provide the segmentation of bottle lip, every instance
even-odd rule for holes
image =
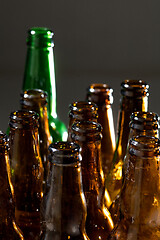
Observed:
[[[90,85],[89,86],[87,89],[87,98],[89,101],[93,101],[94,102],[99,106],[99,105],[103,105],[104,103],[108,105],[111,105],[113,102],[113,89],[108,85],[104,83],[94,83]]]
[[[129,152],[132,156],[133,155],[141,157],[149,157],[156,156],[160,155],[160,140],[157,138],[152,136],[140,135],[139,136],[135,136],[129,140]]]
[[[26,42],[27,40],[27,45],[37,47],[54,47],[53,36],[54,34],[52,30],[46,27],[33,27],[28,30],[28,36]]]
[[[102,139],[102,125],[99,123],[91,121],[76,121],[72,126],[72,132],[71,137],[75,142],[76,140],[81,141],[98,141]]]
[[[149,89],[149,85],[143,80],[138,80],[126,79],[128,80],[124,80],[121,84],[121,94],[128,97],[148,96],[149,95],[148,91]]]
[[[72,111],[80,112],[87,111],[97,111],[98,109],[97,105],[95,103],[88,101],[77,101],[73,102],[73,103],[69,105],[69,109]]]
[[[157,113],[151,112],[146,112],[141,111],[137,112],[133,112],[130,117],[130,121],[129,125],[131,129],[132,128],[142,130],[155,130],[159,129],[159,117]]]
[[[49,157],[48,155],[49,160],[53,163],[65,165],[68,165],[79,162],[81,161],[80,148],[80,146],[76,143],[72,142],[68,142],[58,141],[60,142],[51,143],[48,149],[49,151]]]
[[[100,93],[98,92],[102,93],[105,92],[106,93],[107,92],[109,94],[113,93],[113,89],[107,84],[103,83],[92,83],[94,84],[90,84],[90,86],[88,88],[88,92],[95,93]]]
[[[42,105],[46,105],[48,101],[48,95],[46,91],[39,89],[28,89],[26,90],[21,92],[20,95],[20,104],[23,105],[31,106],[39,102],[41,102]]]
[[[11,112],[10,116],[9,117],[10,121],[9,122],[9,126],[12,128],[16,129],[20,128],[18,129],[25,128],[23,129],[34,128],[38,128],[39,126],[39,122],[38,124],[39,117],[38,113],[34,112],[35,111],[22,110],[19,110]]]

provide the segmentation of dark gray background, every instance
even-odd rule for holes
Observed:
[[[160,0],[154,0],[83,0],[79,1],[75,0],[46,0],[10,1],[6,0],[1,2],[0,13],[0,111],[0,129],[5,131],[8,125],[8,121],[10,112],[19,108],[19,94],[22,86],[24,67],[26,55],[26,43],[27,31],[30,27],[37,26],[43,26],[51,28],[55,34],[55,61],[56,73],[57,95],[57,109],[59,117],[68,125],[68,106],[71,102],[85,99],[86,89],[90,83],[100,82],[109,84],[113,89],[114,102],[112,107],[114,115],[114,119],[115,125],[117,120],[117,112],[119,107],[120,89],[120,83],[125,79],[142,79],[147,81],[150,86],[149,110],[160,113],[159,104],[160,98],[159,94],[160,86]]]

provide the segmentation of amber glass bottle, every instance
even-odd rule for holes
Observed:
[[[69,142],[56,142],[51,144],[49,148],[49,158],[52,163],[52,181],[50,190],[47,197],[46,208],[44,219],[42,226],[40,237],[39,239],[44,240],[50,240],[54,239],[59,240],[85,240],[89,239],[86,233],[85,229],[86,213],[86,203],[84,195],[82,186],[81,171],[81,157],[79,153],[79,145]]]
[[[148,111],[148,90],[149,86],[145,81],[141,80],[126,80],[122,82],[121,87],[121,97],[119,114],[118,125],[118,136],[116,145],[116,149],[114,155],[111,169],[105,182],[105,186],[109,193],[111,198],[111,203],[115,200],[117,196],[118,196],[122,186],[122,170],[124,155],[125,157],[127,147],[130,128],[129,129],[130,116],[133,112],[140,111]],[[106,203],[106,204],[109,208],[110,203]]]
[[[50,165],[49,167],[49,162],[47,158],[48,152],[48,148],[51,143],[51,138],[49,130],[48,118],[47,109],[47,92],[44,91],[39,89],[30,89],[32,90],[27,90],[21,93],[21,97],[20,101],[21,107],[22,109],[34,111],[38,113],[39,115],[39,135],[40,153],[44,169],[44,178],[45,182],[46,182],[49,171]]]
[[[111,167],[113,156],[115,149],[115,134],[113,118],[112,108],[111,106],[113,102],[113,98],[112,94],[114,89],[110,88],[107,84],[92,84],[88,87],[87,92],[87,100],[95,103],[98,107],[98,121],[102,126],[103,127],[102,132],[103,137],[101,142],[102,160],[102,168],[104,172],[104,176],[106,177]]]
[[[102,136],[101,133],[102,129],[101,124],[90,121],[83,121],[79,122],[75,122],[72,126],[72,130],[73,132],[71,136],[74,142],[76,142],[81,147],[82,163],[82,179],[84,192],[87,203],[87,208],[86,231],[90,239],[97,239],[106,240],[109,233],[113,227],[113,223],[110,214],[103,204],[104,184],[104,180],[103,173],[101,165],[101,140]]]
[[[141,112],[135,112],[131,114],[130,118],[131,120],[129,124],[130,127],[129,138],[126,153],[126,154],[123,161],[122,176],[123,179],[125,177],[125,173],[128,171],[127,167],[129,163],[128,164],[129,158],[129,142],[132,137],[134,137],[142,135],[157,137],[159,137],[159,117],[156,113],[152,112],[143,112],[139,111]],[[110,213],[115,224],[116,223],[119,217],[120,198],[120,194],[113,203],[109,209]]]
[[[12,175],[11,175],[14,188],[15,209],[15,213],[16,221],[19,226],[23,232],[25,240],[31,240],[35,239],[37,235],[40,231],[40,208],[41,200],[43,196],[43,167],[42,162],[39,151],[38,130],[38,114],[32,111],[23,110],[19,111],[13,112],[10,115],[10,119],[9,123],[10,129],[9,135],[10,145],[10,152],[11,171]]]
[[[53,31],[47,28],[43,27],[34,27],[28,30],[28,34],[26,42],[27,42],[27,54],[26,58],[24,75],[23,84],[23,90],[34,89],[42,89],[48,93],[48,103],[47,107],[48,109],[49,127],[50,133],[54,141],[67,140],[67,130],[65,125],[59,118],[57,114],[57,109],[56,86],[55,73],[54,56],[54,52],[53,47],[54,49],[53,35],[54,35]]]
[[[98,116],[97,112],[98,108],[97,108],[96,104],[92,103],[93,102],[83,101],[79,101],[77,102],[73,102],[73,103],[69,105],[69,117],[68,134],[68,141],[71,141],[71,137],[72,127],[73,123],[77,121],[92,121],[97,122]]]
[[[0,239],[3,240],[24,240],[22,233],[16,224],[15,220],[14,209],[14,203],[13,199],[14,191],[13,186],[11,182],[11,174],[9,161],[8,144],[8,140],[5,134],[4,133],[0,131]]]
[[[118,240],[146,240],[150,239],[157,240],[160,238],[160,222],[159,218],[160,214],[160,190],[159,186],[160,178],[160,160],[159,151],[160,143],[158,139],[150,136],[139,136],[131,139],[129,145],[129,159],[127,167],[127,173],[126,173],[121,193],[120,212],[120,220],[116,227],[113,231],[109,239]]]

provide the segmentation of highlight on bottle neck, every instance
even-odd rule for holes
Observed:
[[[87,140],[88,142],[91,141],[97,141],[102,139],[102,128],[101,124],[97,123],[98,122],[88,121],[77,121],[72,125],[72,129],[73,133],[71,134],[71,138],[75,141],[77,140],[82,142]]]
[[[39,127],[39,122],[38,124],[39,116],[36,112],[32,111],[24,110],[17,110],[19,111],[15,111],[10,114],[9,119],[10,117],[9,126],[14,129],[19,129],[23,128],[24,129],[28,129],[32,128],[34,129]]]
[[[78,144],[71,142],[66,142],[60,141],[62,142],[57,142],[50,144],[49,149],[49,156],[48,156],[50,161],[54,164],[67,165],[71,165],[77,163],[78,163],[81,161],[80,148]]]
[[[76,102],[73,102],[73,103],[69,105],[69,117],[72,118],[76,118],[78,120],[83,120],[85,118],[90,119],[88,118],[95,119],[95,121],[98,117],[97,111],[98,109],[97,105],[91,102],[85,101],[80,101]]]
[[[95,83],[93,84],[92,84],[88,87],[87,92],[87,98],[88,100],[97,104],[102,104],[107,103],[105,104],[109,105],[113,103],[113,90],[109,85],[102,83]]]
[[[44,48],[47,47],[54,47],[53,36],[54,35],[53,31],[45,27],[32,27],[34,28],[30,28],[28,31],[27,44],[28,46]]]
[[[9,145],[9,140],[6,134],[1,131],[0,132],[0,154],[6,152],[4,151],[8,151]]]
[[[131,120],[129,124],[130,128],[140,130],[157,130],[158,132],[159,128],[159,118],[158,114],[157,114],[153,112],[144,112],[141,111],[137,112],[133,112],[130,117],[130,121]]]
[[[150,136],[137,136],[130,139],[129,144],[129,151],[130,155],[143,158],[150,157],[152,157],[160,155],[160,140],[158,138]]]
[[[148,89],[149,91],[149,85],[143,80],[124,80],[121,84],[121,92],[122,96],[133,97],[138,97],[149,96]]]
[[[20,97],[20,103],[21,105],[30,106],[36,105],[40,104],[42,106],[46,106],[48,101],[48,96],[47,92],[40,89],[31,89],[27,90],[23,91],[25,92],[21,92]]]

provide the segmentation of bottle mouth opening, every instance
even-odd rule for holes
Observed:
[[[134,121],[135,120],[141,122],[152,122],[155,121],[153,122],[157,121],[156,122],[160,119],[159,118],[158,114],[157,114],[153,112],[144,112],[140,111],[138,112],[134,112],[131,114],[130,119]]]
[[[98,109],[98,108],[96,104],[89,101],[76,101],[78,102],[73,102],[73,103],[69,105],[69,109],[75,111],[86,111],[84,110],[89,111],[94,110],[94,111]]]
[[[78,144],[71,142],[65,142],[59,141],[61,142],[57,142],[50,144],[49,149],[49,157],[48,155],[49,160],[53,163],[66,165],[76,163],[81,161],[81,155],[79,154],[80,150],[80,146]]]
[[[84,134],[100,134],[102,130],[102,128],[101,124],[91,121],[79,121],[75,122],[72,126],[72,130],[75,132],[77,132],[82,134],[86,133]]]
[[[37,89],[28,89],[30,90],[25,90],[24,92],[22,91],[20,95],[20,103],[23,105],[31,106],[37,103],[38,105],[39,101],[42,105],[46,105],[48,101],[48,96],[47,92],[43,91],[45,90]]]
[[[155,130],[159,129],[159,118],[158,114],[157,114],[153,112],[135,112],[131,114],[130,119],[131,119],[129,125],[132,128],[142,130]]]
[[[147,156],[145,157],[149,156],[150,157],[160,155],[160,140],[158,138],[150,136],[142,135],[134,137],[129,141],[129,153],[132,155],[144,157]]]
[[[93,83],[95,84],[91,84],[88,88],[88,91],[92,93],[107,92],[108,94],[112,94],[113,90],[109,85],[102,83]]]
[[[54,46],[53,39],[53,35],[54,35],[53,31],[48,28],[44,27],[33,27],[28,30],[27,45],[37,47],[52,47]]]
[[[71,138],[75,141],[85,142],[86,141],[90,142],[91,141],[98,141],[102,139],[102,128],[101,124],[97,123],[98,122],[88,121],[76,121],[72,126],[72,131]]]
[[[37,127],[38,129],[39,125],[38,123],[39,117],[38,113],[34,112],[35,111],[21,110],[17,110],[19,111],[15,111],[10,114],[9,119],[10,117],[9,126],[12,128],[16,128],[14,129],[21,128],[28,128],[33,127],[33,128]]]
[[[135,98],[136,95],[141,96],[147,96],[150,94],[148,93],[149,85],[143,80],[124,80],[121,84],[121,94],[125,96],[132,97],[134,96]]]
[[[109,105],[113,103],[113,90],[109,85],[101,83],[93,83],[95,84],[91,84],[87,89],[87,98],[90,102],[91,101],[95,102],[98,106],[101,105],[105,104]]]

